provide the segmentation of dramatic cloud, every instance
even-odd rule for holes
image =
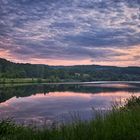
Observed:
[[[58,0],[60,1],[52,0],[0,0],[0,57],[6,58],[13,61],[20,62],[43,63],[53,65],[60,65],[89,64],[121,65],[140,65],[140,0],[68,0]]]

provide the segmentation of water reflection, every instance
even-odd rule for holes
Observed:
[[[117,101],[123,100],[134,94],[138,96],[140,95],[140,85],[138,84],[88,84],[84,85],[52,85],[54,86],[48,85],[37,85],[9,87],[9,88],[6,87],[0,88],[0,117],[2,118],[11,117],[18,122],[23,123],[28,123],[32,121],[36,122],[40,124],[44,123],[44,121],[47,121],[47,123],[54,121],[59,121],[63,119],[69,120],[70,118],[69,114],[74,111],[79,112],[81,117],[85,119],[89,119],[91,116],[91,112],[92,108],[105,110],[111,107],[112,102]]]

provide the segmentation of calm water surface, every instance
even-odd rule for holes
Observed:
[[[132,84],[124,83],[116,83],[110,84],[112,83],[101,84],[87,83],[89,84],[75,85],[31,85],[25,86],[3,87],[0,88],[0,119],[11,118],[18,123],[22,123],[26,124],[33,123],[40,125],[46,123],[59,122],[66,121],[70,122],[73,116],[77,114],[83,119],[89,119],[94,115],[92,110],[94,106],[94,109],[106,110],[110,109],[113,102],[120,102],[120,99],[122,102],[133,94],[140,97],[140,84],[136,83],[130,83]]]

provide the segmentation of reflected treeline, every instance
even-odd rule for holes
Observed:
[[[62,92],[69,91],[73,92],[88,93],[93,93],[110,92],[127,91],[133,93],[140,92],[140,84],[136,84],[130,84],[130,86],[122,87],[116,87],[109,85],[111,86],[105,86],[105,83],[104,86],[100,86],[100,84],[94,84],[94,86],[93,87],[90,83],[90,86],[86,85],[87,86],[83,85],[28,85],[20,86],[4,87],[6,86],[0,87],[0,103],[5,101],[11,98],[16,96],[17,98],[20,97],[25,97],[33,95],[40,93],[41,94],[49,94],[49,92]]]

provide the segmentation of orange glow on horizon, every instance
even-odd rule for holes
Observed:
[[[81,65],[101,65],[118,66],[139,66],[140,64],[140,45],[136,46],[134,46],[127,49],[126,48],[124,49],[110,48],[110,51],[119,52],[117,53],[121,53],[124,55],[114,56],[110,56],[107,60],[104,58],[99,60],[99,62],[97,58],[89,58],[73,60],[61,59],[57,58],[59,59],[37,58],[30,58],[23,55],[19,56],[16,56],[9,52],[11,51],[8,50],[0,49],[0,57],[3,58],[4,58],[10,61],[18,63],[23,63],[40,64],[52,65],[56,66],[60,65],[64,66]]]

